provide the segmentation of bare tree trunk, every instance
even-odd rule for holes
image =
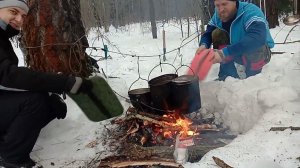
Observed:
[[[34,0],[29,0],[30,11],[24,25],[24,29],[22,41],[26,47],[26,62],[29,67],[36,70],[46,72],[55,72],[53,73],[61,72],[65,74],[71,74],[85,77],[91,75],[91,70],[88,57],[84,50],[89,46],[81,19],[80,6],[80,1],[78,0]]]
[[[155,13],[154,2],[153,0],[149,0],[149,7],[150,13],[150,17],[152,32],[153,39],[157,39],[157,29],[156,24]]]
[[[109,5],[110,0],[102,0],[101,4],[102,8],[103,9],[99,12],[103,13],[100,15],[103,17],[102,21],[103,19],[103,23],[105,32],[109,32],[110,20],[110,14],[109,16],[110,10],[110,3]]]
[[[116,22],[116,28],[118,28],[120,24],[119,21],[119,8],[118,1],[116,0],[114,0],[115,4],[115,8]]]
[[[294,13],[299,15],[300,13],[300,0],[295,0],[294,4],[295,2],[295,9],[296,7],[295,12],[297,13]]]
[[[188,28],[187,26],[188,31],[187,29],[188,35],[187,35],[189,38],[190,34],[190,20],[188,16],[187,20]]]
[[[198,43],[200,40],[200,36],[199,38],[200,34],[198,24],[198,19],[196,15],[195,14],[194,18],[196,26],[196,30],[198,35],[197,37]]]
[[[268,0],[268,3],[266,3],[266,17],[268,21],[270,29],[271,28],[276,28],[274,27],[279,26],[279,22],[278,20],[279,16],[278,5],[278,0]]]
[[[184,37],[183,31],[183,27],[182,23],[183,25],[181,18],[178,20],[180,21],[180,25],[182,38]]]

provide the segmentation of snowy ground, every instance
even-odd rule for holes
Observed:
[[[212,156],[218,157],[233,167],[240,168],[247,168],[251,167],[260,168],[300,168],[300,131],[293,131],[289,129],[276,132],[268,130],[272,127],[300,127],[300,43],[288,44],[278,44],[272,51],[285,53],[273,55],[271,61],[263,70],[261,74],[244,80],[228,79],[224,82],[212,81],[217,77],[218,65],[214,65],[206,80],[200,83],[200,90],[202,102],[202,111],[215,114],[219,120],[233,132],[238,135],[232,142],[224,147],[213,150],[208,153],[197,163],[185,163],[184,168],[196,168],[200,167],[211,168],[218,167],[213,161]],[[102,143],[101,134],[105,125],[109,125],[108,121],[94,123],[88,120],[77,106],[71,99],[67,97],[68,113],[66,120],[55,120],[43,129],[31,156],[46,168],[90,166],[89,162],[98,155],[104,156],[106,150]],[[117,30],[112,29],[104,35],[111,43],[104,40],[105,44],[109,45],[109,50],[140,56],[151,55],[157,55],[162,53],[162,25],[158,25],[159,30],[158,39],[152,40],[149,24],[137,24],[124,27]],[[99,61],[99,65],[109,77],[108,81],[114,89],[122,96],[127,97],[127,91],[131,88],[147,87],[147,82],[141,79],[134,83],[138,78],[137,57],[110,53],[111,59]],[[152,78],[163,73],[174,72],[173,67],[164,64],[162,73],[159,68],[154,68],[160,62],[158,56],[156,57],[141,57],[139,61],[141,77],[145,79]],[[195,39],[180,49],[180,54],[177,50],[166,55],[168,63],[174,64],[177,69],[182,64],[189,64],[197,47],[197,40]],[[194,36],[181,41],[188,35],[184,31],[184,38],[181,37],[180,26],[175,23],[165,25],[168,52],[191,40]],[[281,25],[271,30],[272,35],[277,43],[283,43],[293,26]],[[288,37],[286,41],[293,41],[300,40],[300,26],[297,26]],[[89,34],[90,46],[103,47],[102,40],[94,40],[97,35],[93,32]],[[92,55],[103,56],[103,51],[92,51]],[[130,105],[124,99],[120,97],[125,109]],[[96,141],[97,146],[91,148],[88,144]],[[178,74],[182,74],[187,69],[181,68]],[[20,57],[21,66],[24,59]],[[192,35],[195,28],[191,28]],[[153,73],[149,74],[154,67]],[[20,56],[20,51],[16,49]]]

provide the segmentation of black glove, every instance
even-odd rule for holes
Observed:
[[[82,83],[78,91],[76,92],[79,93],[87,93],[91,92],[92,87],[93,89],[93,85],[92,81],[91,81],[87,79],[83,79],[82,82]]]
[[[64,119],[66,117],[67,111],[67,106],[63,99],[57,94],[52,94],[49,96],[50,102],[51,110],[54,114],[55,113],[57,119]]]
[[[86,93],[90,92],[93,87],[93,84],[91,80],[82,78],[80,77],[71,77],[70,80],[68,80],[66,85],[70,87],[66,87],[69,88],[70,88],[68,92],[70,92],[72,94]]]

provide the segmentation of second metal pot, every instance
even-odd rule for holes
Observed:
[[[159,76],[152,79],[148,82],[150,89],[151,96],[153,104],[153,106],[155,109],[156,113],[161,115],[165,113],[165,112],[173,109],[174,108],[170,106],[171,102],[171,81],[177,77],[179,76],[176,74],[165,74],[160,76]]]
[[[200,95],[199,80],[197,76],[191,75],[182,75],[177,78],[173,79],[171,83],[172,89],[172,95],[171,106],[180,111],[180,113],[185,114],[197,111],[201,108],[201,100]]]

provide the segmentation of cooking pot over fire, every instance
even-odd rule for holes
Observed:
[[[150,72],[148,78],[148,83],[150,90],[152,101],[154,109],[157,114],[162,115],[166,113],[168,111],[172,111],[173,109],[174,108],[170,106],[171,104],[171,81],[177,77],[179,76],[175,73],[169,73],[158,76],[149,80],[150,76],[150,75],[155,68],[162,65],[168,65],[173,67],[176,72],[176,68],[171,64],[167,63],[160,63],[160,64],[154,67]]]
[[[200,95],[199,80],[197,76],[193,75],[183,75],[176,78],[171,81],[171,94],[172,92],[171,98],[172,96],[171,102],[171,106],[177,110],[179,110],[180,113],[185,114],[197,111],[201,108],[201,100]]]

